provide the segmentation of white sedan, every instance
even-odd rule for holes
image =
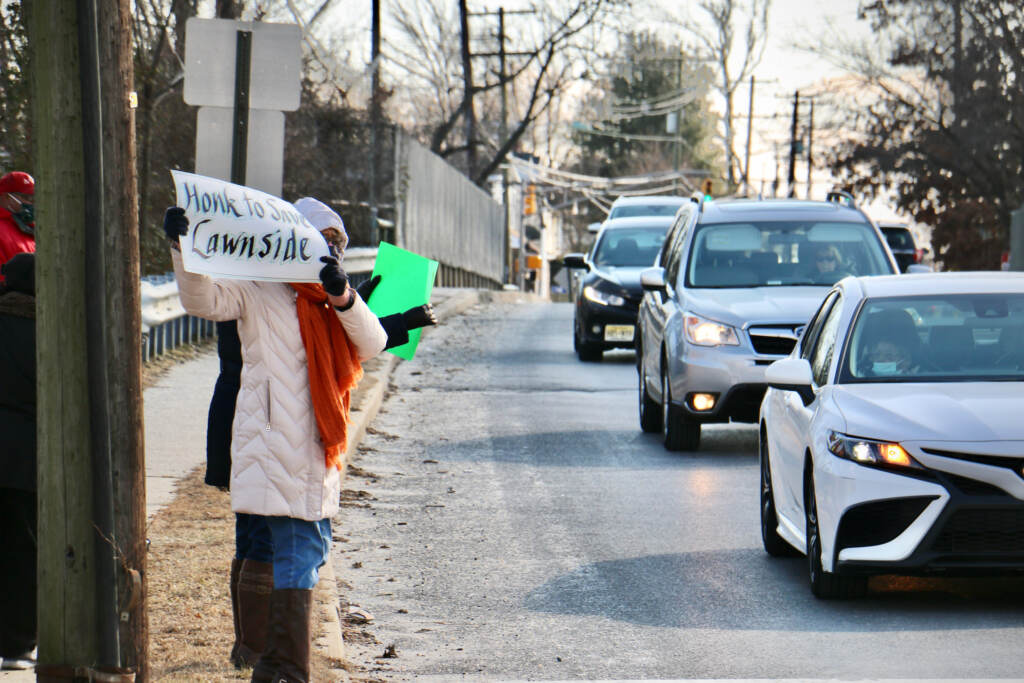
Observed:
[[[764,549],[771,555],[806,554],[812,592],[821,599],[862,596],[870,574],[928,574],[955,575],[1024,572],[1024,273],[982,272],[846,278],[831,289],[790,356],[766,368],[767,391],[760,409],[761,526]]]

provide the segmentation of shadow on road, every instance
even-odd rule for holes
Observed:
[[[698,452],[668,452],[663,448],[659,436],[631,430],[600,429],[573,431],[552,431],[494,436],[488,438],[446,442],[443,460],[469,461],[490,460],[503,463],[563,467],[615,467],[665,469],[756,467],[757,431],[752,427],[748,429],[715,425],[707,429]]]
[[[826,632],[911,631],[951,627],[963,629],[1018,628],[1024,623],[1024,579],[925,579],[901,577],[876,577],[871,580],[869,596],[856,601],[818,601],[808,590],[804,558],[771,559],[758,548],[645,556],[590,564],[556,578],[529,593],[524,602],[525,608],[542,613],[601,616],[633,624],[661,627]]]

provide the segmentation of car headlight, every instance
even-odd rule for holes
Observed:
[[[834,455],[863,465],[872,466],[923,469],[898,443],[873,440],[850,436],[831,431],[828,435],[828,450]]]
[[[591,285],[586,285],[583,290],[583,296],[590,301],[603,305],[607,305],[619,307],[623,306],[626,302],[625,298],[619,295],[602,291]]]
[[[684,313],[684,328],[686,336],[691,343],[704,346],[739,345],[738,337],[734,328],[728,325],[706,319],[692,313]]]

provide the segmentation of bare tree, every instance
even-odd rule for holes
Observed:
[[[737,171],[742,165],[735,149],[734,98],[737,89],[750,78],[762,58],[766,44],[768,15],[772,0],[699,0],[695,3],[701,12],[700,18],[682,17],[673,20],[693,38],[698,56],[712,65],[716,73],[714,88],[723,99],[722,134],[726,156],[727,180],[733,187],[737,181]],[[741,175],[749,178],[749,169],[742,169]]]
[[[1006,244],[1010,213],[1024,202],[1022,172],[1024,153],[1024,96],[1018,86],[1024,76],[1019,35],[1024,9],[1019,2],[980,0],[873,2],[862,3],[859,17],[870,22],[878,50],[832,41],[828,50],[815,51],[850,69],[858,105],[839,110],[847,115],[842,138],[830,149],[829,164],[850,190],[868,197],[887,197],[897,210],[933,228],[931,240],[937,259],[945,269],[995,269]]]
[[[495,52],[493,26],[488,30],[463,5],[459,16],[452,16],[441,0],[394,3],[393,13],[403,35],[388,47],[390,64],[412,84],[400,102],[395,102],[396,116],[400,121],[411,115],[433,152],[447,158],[465,152],[467,160],[480,159],[466,168],[476,184],[483,184],[521,140],[534,123],[557,101],[557,97],[573,79],[572,59],[593,46],[593,40],[588,31],[600,29],[609,13],[624,4],[623,0],[570,0],[537,7],[529,18],[519,18],[515,30],[506,29],[506,49],[509,56],[507,72],[492,69],[469,81],[465,75],[478,65],[466,66],[466,60]],[[488,106],[505,87],[512,91],[510,112],[512,120],[503,136],[498,132],[503,126],[473,121],[478,101],[493,114],[497,108]],[[490,36],[491,48],[476,47]],[[459,121],[467,123],[460,136]],[[467,26],[457,33],[456,26]]]

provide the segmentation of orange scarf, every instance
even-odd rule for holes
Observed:
[[[325,448],[325,461],[328,468],[333,467],[341,470],[347,445],[347,426],[351,391],[362,377],[363,372],[356,347],[349,339],[329,301],[327,294],[320,284],[306,283],[290,283],[298,294],[296,305],[300,332],[307,355],[310,391],[319,433]]]

